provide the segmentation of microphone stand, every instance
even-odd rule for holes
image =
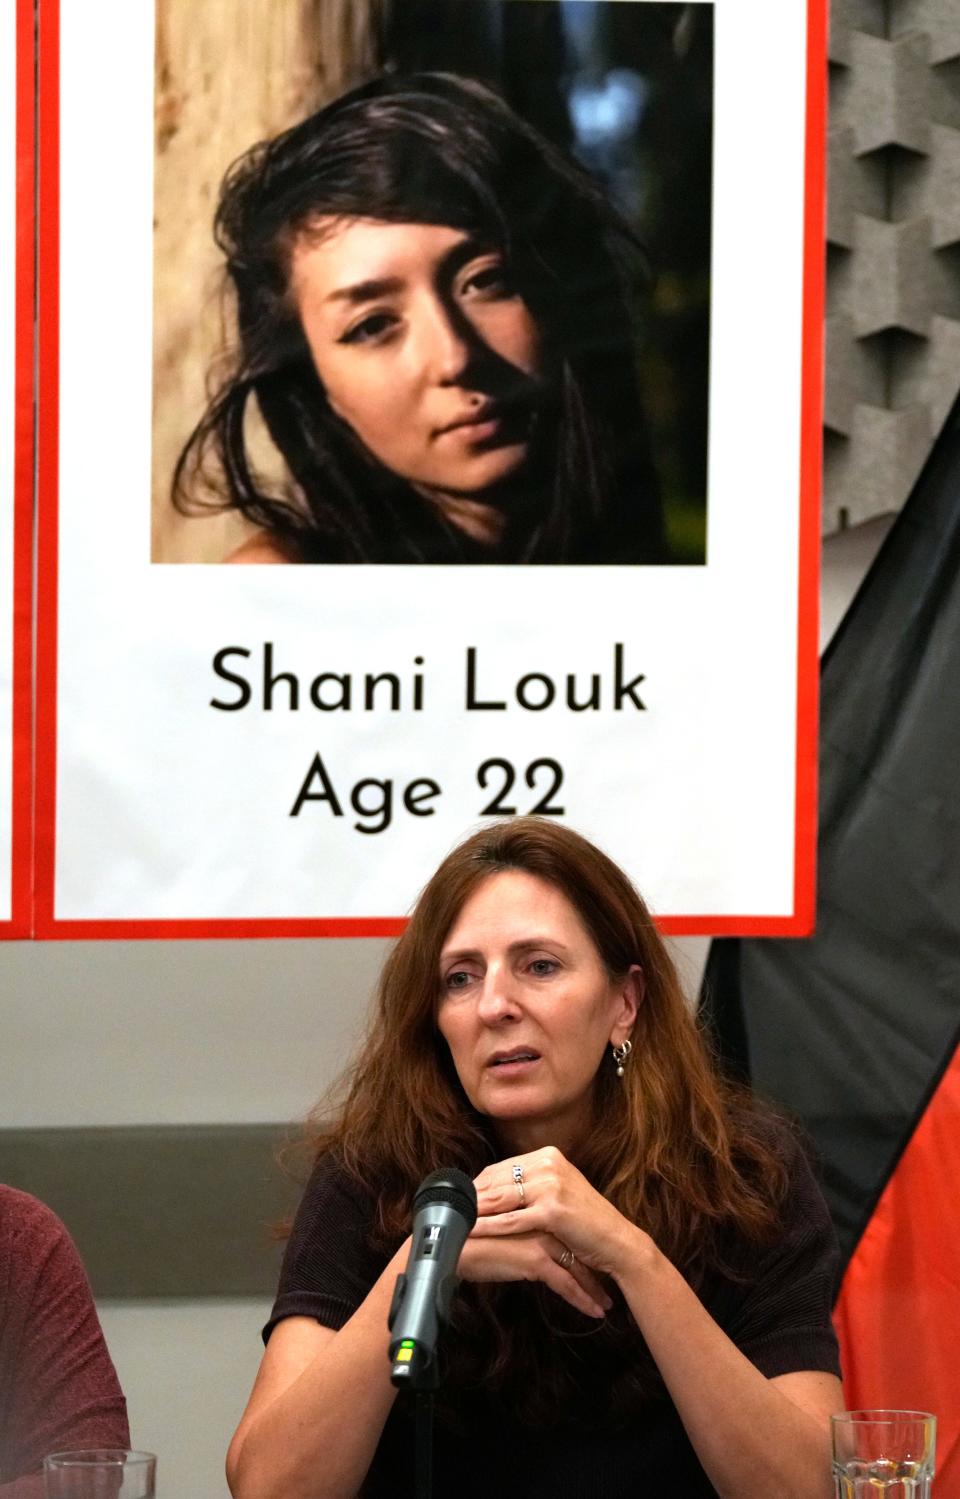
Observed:
[[[393,1383],[414,1397],[414,1499],[433,1499],[433,1447],[434,1397],[439,1385],[438,1359],[436,1349],[432,1359],[424,1365],[422,1349],[411,1344],[401,1344],[394,1362]],[[406,1275],[399,1275],[389,1318],[391,1328],[401,1305],[406,1287]],[[402,1378],[398,1376],[398,1369],[402,1369]]]
[[[415,1467],[414,1499],[432,1499],[433,1489],[433,1436],[434,1390],[418,1390],[415,1394]]]

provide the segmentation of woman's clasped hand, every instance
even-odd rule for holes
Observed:
[[[467,1281],[483,1282],[537,1280],[589,1317],[603,1317],[613,1304],[601,1276],[616,1276],[616,1264],[640,1236],[557,1150],[548,1147],[534,1153],[487,1167],[477,1178],[478,1220],[461,1256],[460,1273]],[[525,1198],[518,1206],[518,1184],[523,1186]]]
[[[574,1256],[579,1268],[591,1272],[594,1285],[596,1275],[616,1278],[642,1257],[646,1236],[618,1212],[558,1150],[550,1146],[488,1167],[476,1178],[478,1217],[472,1240],[504,1240],[536,1233],[548,1235]],[[518,1202],[516,1168],[521,1168],[525,1200]]]

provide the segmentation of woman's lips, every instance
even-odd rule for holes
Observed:
[[[495,408],[488,409],[456,421],[439,430],[438,438],[450,438],[471,444],[486,441],[496,436],[503,425],[504,414]]]
[[[491,1060],[487,1065],[486,1070],[499,1077],[507,1077],[524,1075],[538,1064],[540,1057],[532,1053],[528,1055],[521,1055]]]

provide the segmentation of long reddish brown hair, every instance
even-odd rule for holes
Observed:
[[[643,900],[624,873],[601,850],[563,824],[539,818],[519,818],[485,827],[455,848],[425,886],[405,931],[387,958],[359,1059],[344,1080],[332,1124],[329,1097],[318,1107],[312,1142],[318,1155],[332,1154],[359,1182],[374,1190],[377,1204],[374,1240],[393,1249],[409,1231],[411,1200],[424,1175],[440,1166],[457,1165],[472,1177],[501,1154],[489,1122],[472,1109],[436,1024],[442,944],[466,901],[482,882],[499,872],[518,869],[543,880],[566,896],[588,931],[612,980],[622,980],[635,963],[643,971],[644,995],[631,1036],[633,1049],[622,1080],[607,1056],[595,1076],[594,1127],[575,1158],[578,1167],[627,1219],[643,1227],[695,1286],[714,1273],[730,1273],[729,1245],[768,1243],[775,1235],[786,1176],[776,1127],[743,1089],[723,1078],[686,1003],[673,962]],[[487,1365],[473,1372],[490,1384],[509,1385],[532,1419],[564,1402],[552,1328],[541,1341],[506,1325],[494,1313],[507,1288],[471,1287],[469,1299],[491,1326]],[[635,1377],[632,1384],[649,1392],[652,1379]]]

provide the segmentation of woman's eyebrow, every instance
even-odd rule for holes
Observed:
[[[466,263],[479,256],[498,252],[499,248],[493,240],[480,234],[470,234],[449,249],[443,257],[441,265],[442,274],[449,278],[454,276]]]
[[[371,278],[332,291],[324,298],[325,302],[346,302],[352,306],[402,291],[406,283],[402,277],[392,276]],[[492,242],[479,236],[469,236],[449,249],[443,258],[441,267],[444,278],[454,277],[461,267],[477,256],[495,251],[496,247]]]
[[[566,953],[570,950],[567,945],[561,942],[557,938],[550,936],[537,936],[515,942],[509,946],[508,953],[520,953],[547,948]]]
[[[397,277],[386,277],[369,279],[352,285],[340,288],[328,294],[324,299],[327,302],[345,301],[354,305],[403,290],[404,283],[402,279]]]
[[[511,943],[507,949],[508,954],[515,955],[548,947],[559,952],[566,953],[570,951],[569,947],[555,938],[547,936],[534,936]],[[482,960],[482,953],[476,949],[459,949],[441,953],[440,960],[442,965],[452,962],[460,962],[470,960]]]
[[[440,962],[442,966],[450,962],[459,962],[469,960],[480,960],[481,956],[479,950],[473,949],[459,949],[441,952],[440,957]]]

